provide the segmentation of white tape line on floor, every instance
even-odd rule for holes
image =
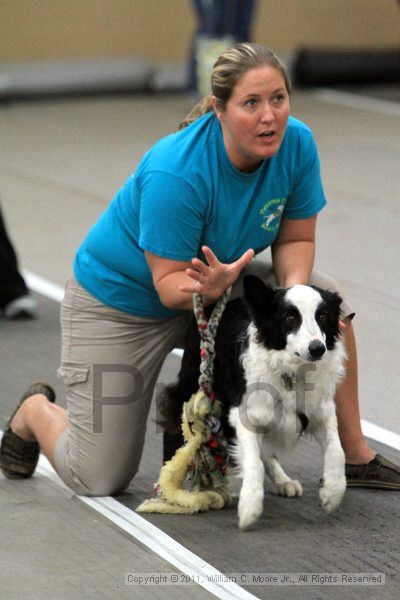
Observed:
[[[112,522],[126,533],[137,540],[188,577],[198,585],[202,587],[221,600],[257,600],[258,597],[248,592],[232,581],[226,581],[226,576],[208,563],[176,541],[164,532],[136,513],[111,497],[88,497],[76,495],[79,500]],[[50,479],[59,486],[72,493],[58,476],[45,456],[41,453],[36,473]],[[0,429],[0,441],[3,434]]]

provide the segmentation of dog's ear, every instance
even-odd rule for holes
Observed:
[[[243,277],[244,294],[244,298],[253,313],[272,314],[272,306],[275,295],[275,291],[270,286],[265,284],[259,277],[252,275],[247,275]]]
[[[342,299],[338,293],[327,290],[316,288],[324,300],[325,301],[331,305],[332,307],[339,308],[342,302]]]
[[[338,293],[327,290],[319,289],[321,288],[316,288],[320,294],[323,300],[330,308],[332,312],[337,318],[339,320],[341,313],[341,309],[342,299]]]
[[[340,334],[339,322],[341,315],[341,309],[342,299],[338,293],[318,288],[315,288],[321,296],[324,303],[328,308],[328,320],[324,329],[327,336],[327,346],[330,350],[333,346],[334,340],[338,338]]]

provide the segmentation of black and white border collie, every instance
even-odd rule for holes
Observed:
[[[255,523],[263,509],[265,471],[269,476],[278,494],[289,497],[302,496],[301,484],[287,475],[279,462],[279,457],[287,451],[293,449],[303,431],[313,435],[322,447],[324,462],[322,484],[319,494],[322,507],[328,514],[339,507],[346,488],[344,454],[339,440],[334,395],[338,383],[344,375],[345,350],[340,337],[339,323],[341,299],[338,294],[308,286],[297,285],[290,288],[273,290],[256,277],[249,275],[244,277],[244,299],[233,300],[227,304],[217,332],[215,350],[214,390],[223,406],[223,423],[225,435],[232,440],[231,453],[237,465],[242,482],[238,506],[239,526],[244,529]],[[179,423],[183,403],[198,389],[199,363],[199,336],[194,319],[188,331],[182,364],[177,383],[167,388],[167,426],[174,427]]]

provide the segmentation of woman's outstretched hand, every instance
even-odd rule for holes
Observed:
[[[179,286],[180,291],[191,294],[198,293],[210,302],[214,302],[235,282],[243,268],[252,260],[255,254],[253,249],[247,250],[240,258],[232,263],[228,264],[221,263],[209,247],[203,245],[202,250],[207,261],[206,263],[195,257],[191,260],[193,268],[188,268],[185,272],[193,281],[193,285],[185,285]]]

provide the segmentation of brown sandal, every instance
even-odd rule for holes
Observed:
[[[10,479],[21,479],[31,477],[36,467],[39,458],[40,448],[37,442],[26,441],[11,430],[10,424],[14,416],[21,405],[26,399],[36,394],[44,394],[50,402],[54,403],[56,398],[54,390],[47,383],[33,383],[23,395],[17,407],[8,421],[5,428],[3,436],[1,440],[0,455],[0,469],[5,476]]]
[[[378,453],[368,464],[359,465],[346,464],[346,471],[347,487],[359,487],[392,490],[400,490],[400,467],[386,459]]]

